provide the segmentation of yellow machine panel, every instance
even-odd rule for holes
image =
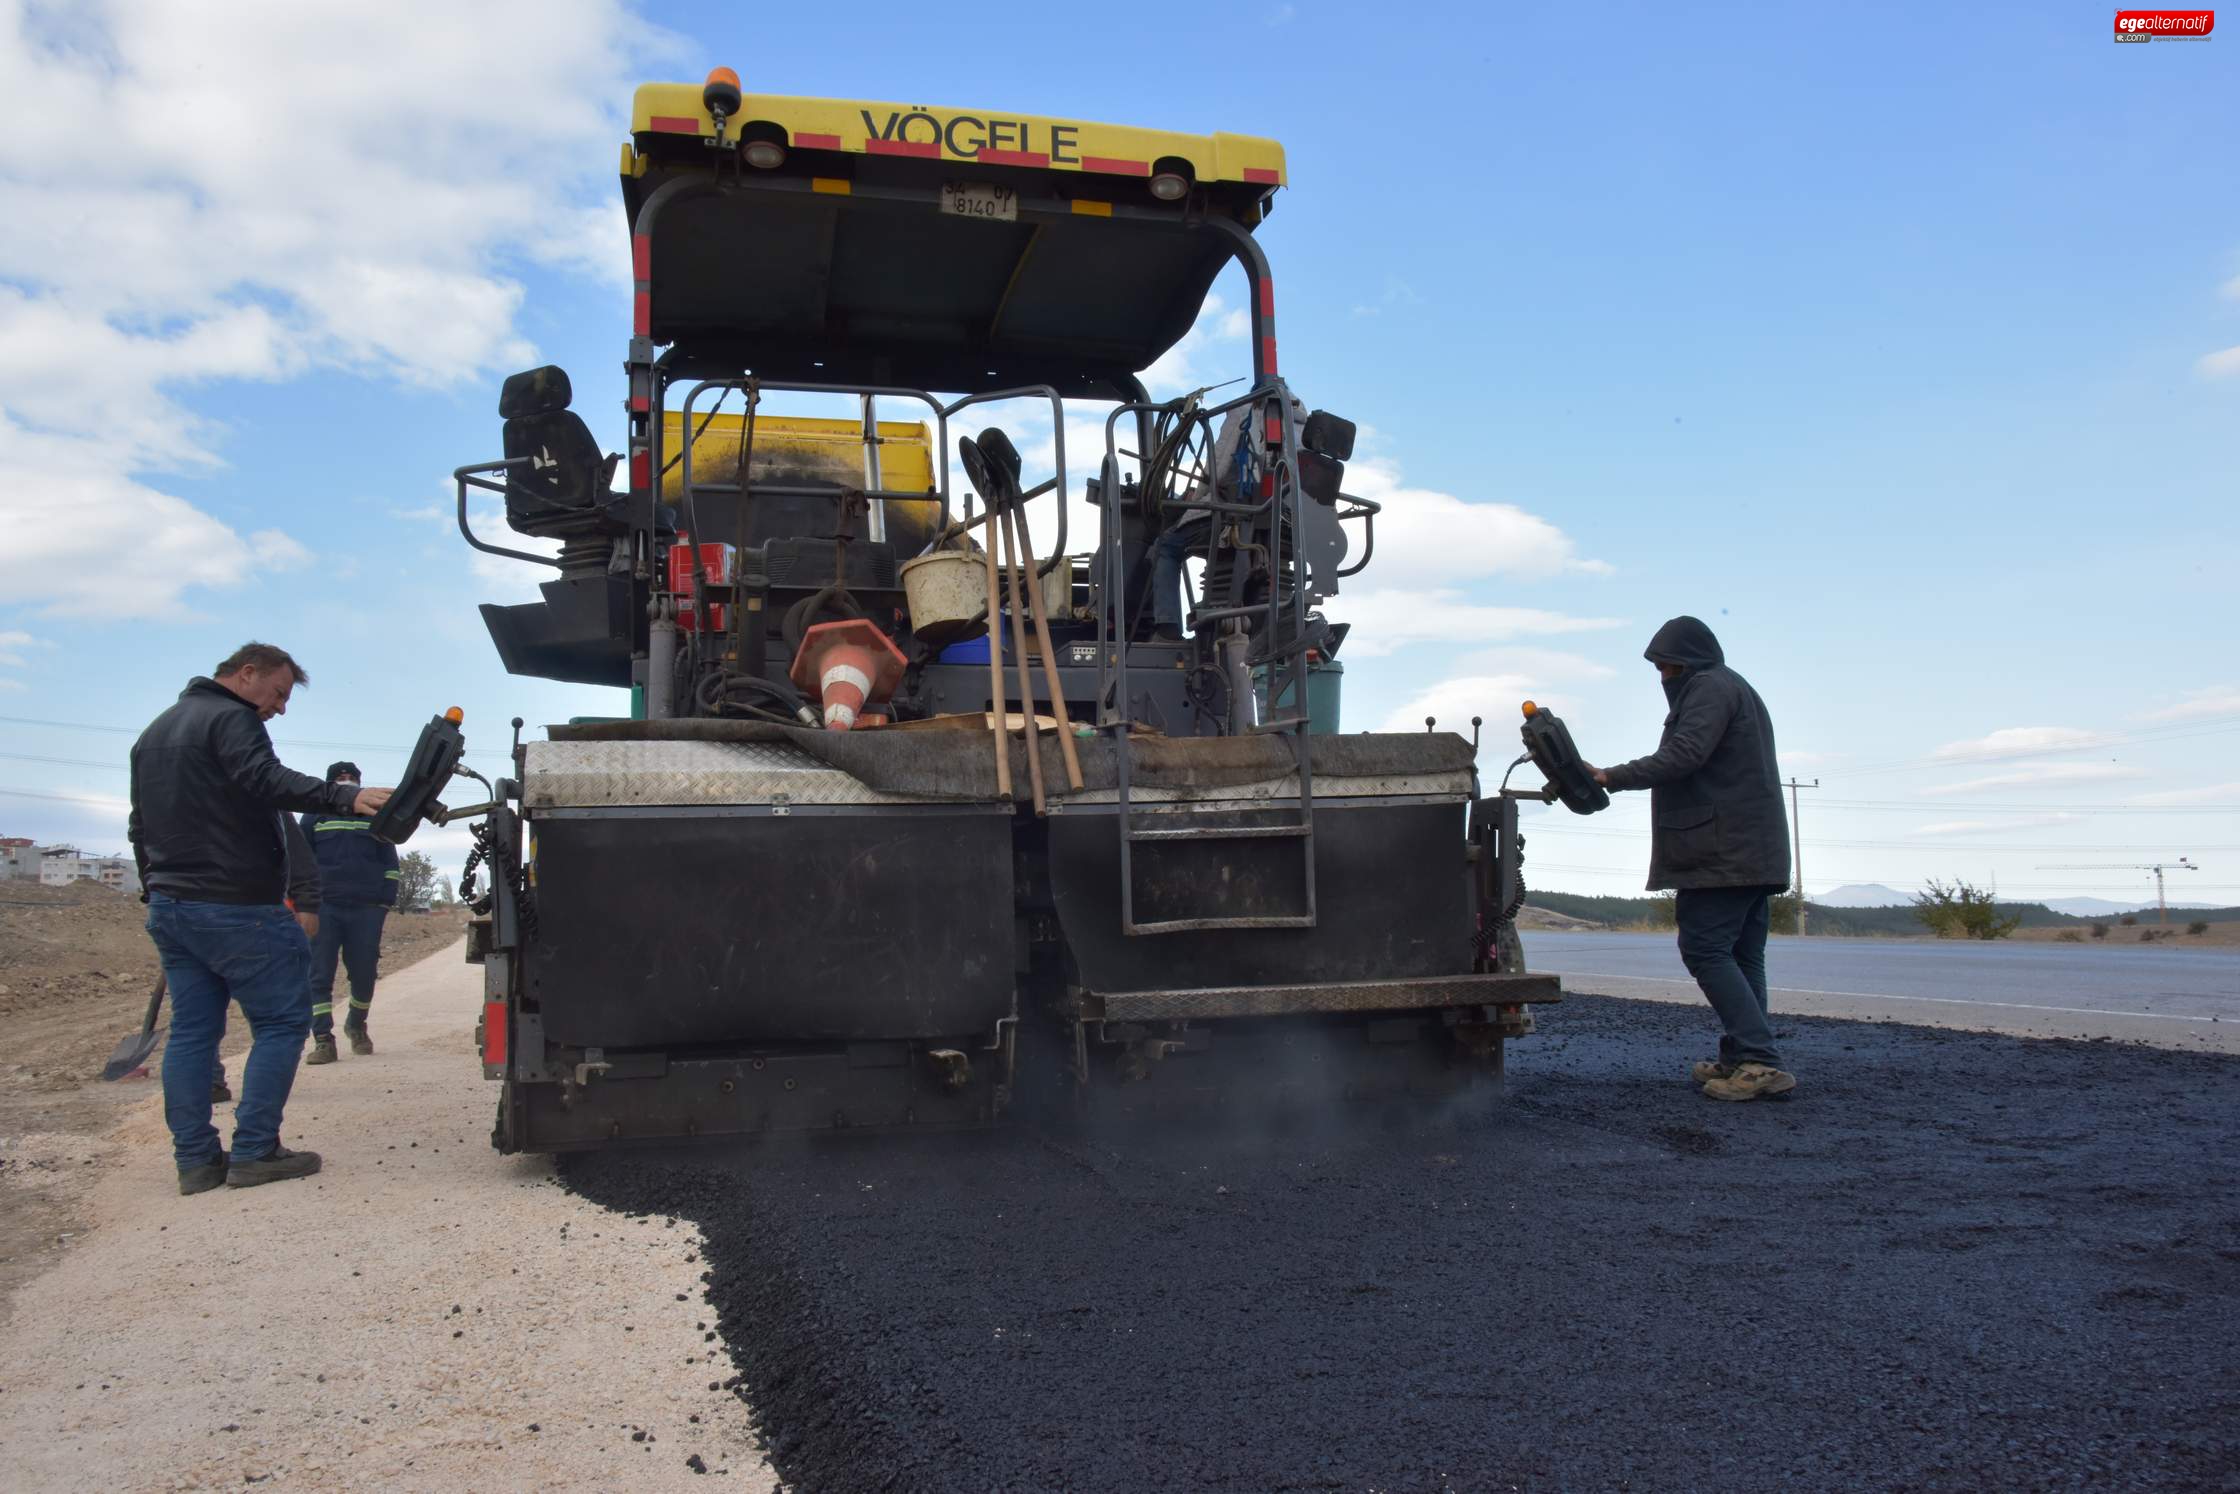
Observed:
[[[752,476],[757,482],[784,481],[828,483],[840,488],[867,488],[862,424],[848,419],[758,414],[754,423]],[[885,491],[937,493],[930,430],[923,422],[879,421],[880,483]],[[695,412],[692,460],[694,483],[738,483],[740,459],[746,448],[745,418],[724,412],[709,416]],[[684,464],[681,459],[683,411],[663,411],[661,501],[675,507],[683,498]],[[891,537],[923,543],[939,522],[938,498],[919,503],[889,502],[887,521]]]
[[[760,125],[776,125],[790,147],[1147,178],[1160,159],[1187,160],[1196,179],[1280,186],[1287,180],[1283,147],[1273,140],[1236,134],[1195,135],[992,111],[889,103],[746,94],[729,125],[734,136]],[[632,134],[715,136],[714,121],[703,105],[701,84],[640,85],[633,101]]]

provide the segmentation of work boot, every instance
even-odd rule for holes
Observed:
[[[1691,1065],[1690,1074],[1691,1080],[1699,1086],[1716,1079],[1726,1079],[1734,1073],[1735,1065],[1723,1059],[1698,1061]]]
[[[1741,1102],[1784,1094],[1796,1088],[1797,1080],[1793,1075],[1765,1064],[1746,1062],[1736,1066],[1731,1074],[1706,1081],[1703,1090],[1704,1095],[1718,1100]]]
[[[335,1063],[338,1059],[336,1040],[330,1034],[314,1036],[311,1051],[303,1061],[308,1065],[317,1065]]]
[[[228,1186],[239,1188],[312,1175],[321,1169],[321,1156],[314,1152],[292,1150],[278,1145],[271,1154],[254,1160],[233,1162],[224,1180]]]
[[[366,1026],[362,1024],[346,1024],[345,1031],[353,1054],[359,1056],[371,1056],[375,1051]]]
[[[235,1097],[227,1082],[222,1068],[214,1080],[212,1085],[211,1100],[214,1105],[232,1102]]]
[[[1178,628],[1166,625],[1156,625],[1152,631],[1149,641],[1155,644],[1178,645],[1184,641],[1183,635]]]
[[[228,1178],[228,1158],[222,1151],[210,1162],[195,1167],[179,1169],[178,1186],[181,1195],[192,1195],[213,1189],[225,1183]]]

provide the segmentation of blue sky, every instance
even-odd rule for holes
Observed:
[[[614,711],[608,695],[504,676],[473,607],[528,594],[528,569],[475,561],[447,526],[450,468],[497,454],[496,382],[514,367],[561,362],[601,439],[618,446],[627,256],[612,170],[632,84],[735,66],[751,90],[980,107],[1282,139],[1292,179],[1262,237],[1277,270],[1285,372],[1306,397],[1369,428],[1354,480],[1389,504],[1376,564],[1332,610],[1357,622],[1345,688],[1351,727],[1489,718],[1495,759],[1523,695],[1554,701],[1598,760],[1650,751],[1664,706],[1640,646],[1674,612],[1704,616],[1772,706],[1788,769],[1824,783],[1805,797],[1808,886],[1963,876],[2020,896],[2152,892],[2143,873],[2040,868],[2193,856],[2172,895],[2240,903],[2240,65],[2240,37],[2116,47],[2105,7],[1681,8],[1328,7],[1300,4],[1006,12],[983,27],[920,8],[857,6],[840,25],[727,6],[214,7],[119,0],[64,9],[0,4],[0,494],[0,832],[121,847],[124,748],[187,678],[251,635],[295,648],[314,678],[274,733],[299,768],[350,755],[381,782],[429,712],[460,703],[479,746],[500,744],[504,720]],[[1591,820],[1534,811],[1534,882],[1581,892],[1633,891],[1647,853],[1643,800]],[[1242,370],[1234,284],[1160,373],[1171,387]]]

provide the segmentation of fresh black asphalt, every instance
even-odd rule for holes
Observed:
[[[2240,1470],[2240,1060],[2101,1042],[2044,1041],[1807,1017],[1783,1025],[1801,1089],[1788,1101],[1723,1106],[1694,1094],[1681,1070],[1708,1045],[1708,1013],[1678,1005],[1575,996],[1513,1050],[1507,1099],[1425,1117],[1334,1110],[1319,1122],[1065,1129],[1025,1124],[994,1134],[571,1158],[568,1185],[620,1211],[688,1217],[705,1231],[710,1295],[776,1466],[790,1488],[820,1490],[1153,1489],[2237,1488]]]

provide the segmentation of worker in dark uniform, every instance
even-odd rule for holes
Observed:
[[[321,890],[321,918],[312,945],[312,1050],[304,1062],[314,1065],[333,1063],[338,1058],[332,1013],[338,961],[348,974],[349,1000],[344,1029],[354,1055],[371,1055],[374,1051],[367,1025],[386,914],[395,901],[399,885],[399,858],[394,846],[373,836],[370,817],[306,812],[299,823],[316,854]],[[327,769],[328,784],[356,789],[361,775],[355,763],[336,762]]]
[[[1696,618],[1681,615],[1660,627],[1644,654],[1658,668],[1670,706],[1657,752],[1592,774],[1610,790],[1650,789],[1653,826],[1649,889],[1674,889],[1679,952],[1724,1026],[1718,1057],[1693,1064],[1691,1075],[1713,1099],[1744,1101],[1789,1092],[1798,1081],[1781,1067],[1770,1022],[1765,957],[1771,897],[1788,886],[1790,849],[1771,719],[1756,690],[1726,663],[1712,630]]]
[[[147,925],[161,958],[174,1015],[162,1067],[166,1121],[171,1131],[181,1193],[193,1194],[224,1184],[239,1187],[310,1175],[320,1168],[319,1156],[281,1145],[280,1125],[309,1027],[309,940],[285,904],[288,863],[284,810],[371,814],[387,801],[389,791],[333,785],[287,769],[277,760],[263,723],[282,713],[305,672],[283,649],[253,642],[235,651],[206,678],[197,677],[132,746],[129,833],[149,910]],[[210,1120],[216,1052],[232,1002],[241,1004],[253,1032],[229,1156]]]

